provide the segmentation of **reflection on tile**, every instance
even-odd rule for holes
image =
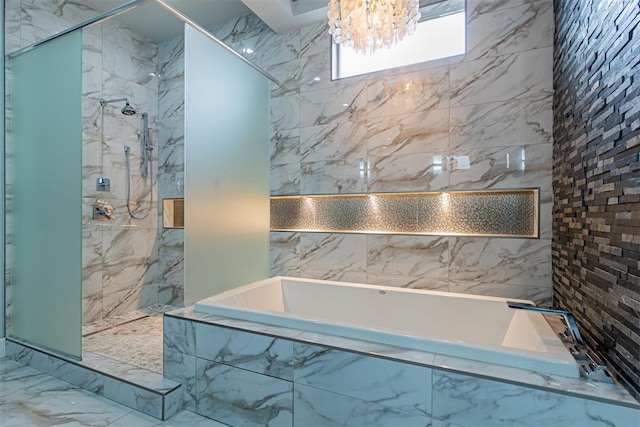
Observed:
[[[340,80],[336,81],[331,80],[331,63],[330,50],[326,48],[323,52],[302,58],[301,62],[300,91],[303,92],[324,88],[328,88],[334,86],[343,84]]]
[[[450,189],[466,190],[478,188],[507,188],[538,187],[543,192],[550,192],[552,184],[552,144],[536,144],[534,145],[471,149],[452,152],[454,159],[464,158],[466,164],[454,161],[450,173]]]
[[[280,34],[276,33],[269,29],[269,30],[255,37],[244,38],[235,45],[239,52],[252,61],[263,68],[268,68],[270,65],[279,64],[298,58],[300,50],[300,31],[299,29]]]
[[[440,108],[449,108],[449,67],[439,67],[441,68],[427,69],[419,72],[396,75],[373,81],[367,89],[368,97],[368,118],[376,118],[391,115],[395,115]]]

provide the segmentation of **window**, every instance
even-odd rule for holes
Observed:
[[[464,54],[466,45],[466,16],[464,6],[464,1],[449,0],[422,7],[421,11],[422,17],[413,36],[408,36],[390,49],[380,49],[370,55],[364,55],[339,44],[332,43],[332,79],[334,80],[418,63]]]

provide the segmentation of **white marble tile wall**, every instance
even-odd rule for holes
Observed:
[[[184,197],[184,37],[178,37],[158,45],[158,73],[160,77],[158,98],[159,112],[158,185],[158,199]],[[162,206],[159,205],[160,213],[158,220],[158,262],[159,303],[181,306],[184,300],[184,229],[162,229]]]
[[[83,147],[83,194],[85,246],[92,257],[83,257],[83,321],[87,323],[113,315],[117,315],[158,302],[158,250],[157,246],[158,222],[158,108],[158,48],[155,42],[115,20],[108,20],[102,24],[92,27],[83,33],[83,104],[84,118]],[[100,106],[99,98],[111,99],[127,98],[138,113],[147,112],[149,116],[150,137],[157,150],[152,151],[151,176],[145,178],[141,177],[142,145],[141,115],[125,116],[120,113],[122,102]],[[115,206],[115,220],[106,222],[92,220],[92,208],[98,197]],[[131,219],[127,210],[127,160],[124,150],[125,145],[130,147],[130,207],[134,214],[145,219]],[[95,181],[99,176],[111,179],[111,192],[96,192]],[[150,203],[151,192],[155,200]]]
[[[481,1],[467,1],[467,53],[455,58],[330,82],[329,40],[324,23],[277,35],[255,21],[248,31],[249,16],[211,28],[214,33],[240,51],[249,46],[254,52],[246,56],[271,72],[286,84],[272,89],[271,188],[272,195],[453,190],[541,187],[541,240],[405,236],[376,236],[272,232],[271,237],[271,273],[297,276],[533,299],[549,303],[552,295],[551,262],[552,69],[553,15],[551,0],[506,2],[501,0]],[[446,161],[456,156],[469,156],[470,168],[459,167],[456,161]]]

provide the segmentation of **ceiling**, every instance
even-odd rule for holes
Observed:
[[[201,25],[205,26],[247,14],[252,11],[276,32],[280,33],[326,19],[326,6],[329,0],[177,0],[164,0],[169,4]],[[120,15],[116,19],[144,34],[156,41],[162,41],[170,39],[182,33],[183,23],[154,2],[150,2],[134,10]],[[84,4],[102,13],[127,3],[127,0],[83,0]]]

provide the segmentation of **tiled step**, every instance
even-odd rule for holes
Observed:
[[[6,342],[6,356],[23,364],[32,367],[57,378],[161,420],[166,420],[179,411],[183,407],[181,383],[166,379],[160,374],[149,371],[129,365],[95,354],[85,352],[82,361],[75,360],[38,348],[16,339],[8,338]]]

